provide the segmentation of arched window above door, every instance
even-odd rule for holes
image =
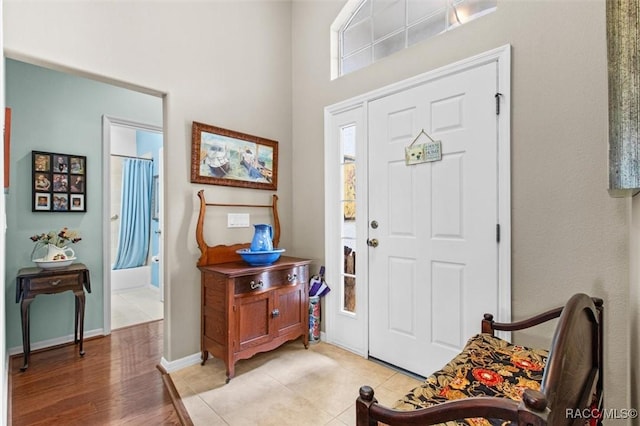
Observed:
[[[452,29],[495,10],[498,0],[349,0],[332,25],[332,59],[332,78],[336,78],[362,68],[411,45]]]

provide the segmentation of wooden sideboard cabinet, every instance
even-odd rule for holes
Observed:
[[[304,347],[308,348],[308,310],[309,304],[308,285],[310,260],[284,256],[274,264],[261,267],[252,267],[242,261],[232,262],[199,267],[201,274],[201,337],[202,365],[207,361],[209,353],[225,362],[228,382],[235,374],[235,364],[238,360],[250,358],[257,353],[272,350],[288,341],[303,337]]]

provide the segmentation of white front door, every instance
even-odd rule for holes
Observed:
[[[498,245],[496,231],[498,220],[498,122],[495,97],[498,90],[498,62],[489,62],[437,78],[420,85],[374,100],[369,104],[368,129],[369,142],[368,197],[369,201],[368,234],[369,241],[377,240],[377,247],[369,246],[369,355],[424,376],[440,368],[457,353],[469,337],[479,332],[483,312],[498,312]],[[423,129],[431,138],[442,141],[442,161],[405,165],[405,149]],[[431,142],[423,134],[415,143]]]

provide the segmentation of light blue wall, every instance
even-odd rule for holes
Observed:
[[[137,155],[141,156],[151,151],[153,159],[153,175],[157,176],[159,172],[158,163],[159,165],[159,150],[162,146],[163,142],[163,135],[158,133],[142,131],[136,131],[136,139]],[[151,220],[151,256],[155,256],[158,255],[159,247],[159,236],[157,232],[159,228],[159,222],[156,220]],[[151,263],[151,284],[156,287],[159,287],[159,263]]]
[[[6,60],[6,105],[12,109],[12,118],[10,186],[6,199],[7,218],[6,283],[7,347],[12,348],[22,346],[19,306],[15,301],[15,277],[20,268],[31,266],[30,256],[33,244],[28,238],[33,234],[57,230],[65,226],[80,232],[83,240],[73,246],[79,261],[87,265],[91,272],[92,293],[86,296],[85,333],[103,328],[103,221],[109,218],[103,218],[103,183],[102,152],[102,116],[105,115],[162,126],[162,99],[12,60]],[[87,156],[87,172],[86,213],[31,213],[31,150],[37,150]],[[31,305],[31,344],[72,335],[74,303],[72,292],[39,296]]]

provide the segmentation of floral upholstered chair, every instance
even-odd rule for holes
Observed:
[[[460,354],[443,368],[427,378],[423,384],[415,388],[393,407],[400,410],[413,410],[427,407],[451,400],[473,397],[502,397],[520,401],[526,388],[539,390],[549,352],[541,349],[533,349],[513,344],[488,334],[478,334],[470,339]],[[463,425],[478,426],[507,425],[511,422],[498,419],[468,418],[453,422],[447,422],[446,426]]]

